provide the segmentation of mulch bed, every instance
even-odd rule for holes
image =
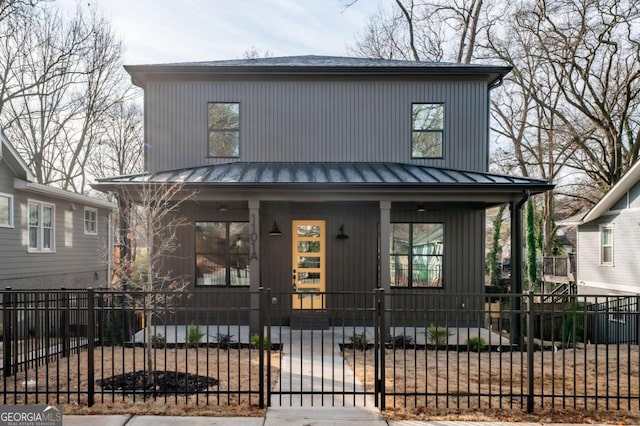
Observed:
[[[218,379],[200,375],[186,373],[167,371],[152,371],[153,380],[149,380],[146,371],[141,370],[139,371],[116,375],[95,382],[104,390],[112,391],[113,390],[126,393],[137,393],[142,392],[166,394],[164,393],[193,394],[204,391],[219,384]]]

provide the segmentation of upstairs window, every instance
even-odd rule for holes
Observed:
[[[209,156],[214,157],[239,157],[239,135],[240,131],[239,124],[240,107],[239,103],[208,103],[208,130]]]
[[[443,153],[444,110],[444,105],[436,103],[414,103],[412,106],[412,158],[443,158]]]
[[[600,241],[601,265],[613,265],[613,229],[612,225],[604,225],[600,227]]]
[[[84,233],[88,235],[97,235],[97,209],[88,207],[85,207],[84,212]]]
[[[0,227],[13,227],[13,196],[8,194],[0,193]]]
[[[390,231],[390,259],[391,287],[419,287],[442,288],[443,252],[444,245],[443,241],[444,227],[443,223],[392,223]]]
[[[249,267],[250,255],[250,231],[249,223],[241,222],[195,222],[196,284],[200,286],[250,286],[250,271]]]
[[[55,212],[53,205],[32,201],[28,201],[28,225],[29,251],[48,252],[53,252],[55,247],[54,234]]]

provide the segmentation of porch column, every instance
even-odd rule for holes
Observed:
[[[523,230],[522,215],[522,208],[528,197],[526,193],[519,202],[511,201],[509,205],[511,226],[511,293],[513,296],[511,302],[512,315],[511,316],[511,343],[522,347],[522,315],[521,311],[522,307],[522,293],[523,273],[522,262],[523,258],[522,247],[523,240],[522,239]]]
[[[389,238],[390,228],[390,217],[391,201],[380,201],[380,269],[379,286],[387,292],[390,290],[390,242]]]
[[[261,275],[260,270],[260,214],[259,210],[260,204],[260,200],[248,200],[249,213],[250,233],[250,259],[249,263],[250,273],[250,310],[249,315],[250,325],[250,334],[259,333],[259,296],[258,292],[261,284],[260,279]]]

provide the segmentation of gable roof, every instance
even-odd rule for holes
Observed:
[[[84,204],[93,207],[112,209],[116,207],[115,204],[106,201],[41,184],[35,182],[35,177],[22,157],[8,140],[0,129],[0,158],[8,164],[15,176],[13,184],[14,189],[20,190]]]
[[[235,77],[245,75],[341,75],[400,76],[404,75],[421,76],[447,76],[460,75],[469,76],[474,75],[484,79],[491,85],[512,70],[510,66],[435,62],[328,56],[305,55],[281,57],[194,62],[124,66],[126,70],[131,76],[134,84],[143,87],[149,79],[175,78],[179,76],[201,77],[206,76],[231,76]]]
[[[17,177],[31,181],[36,180],[26,163],[17,151],[13,145],[9,142],[4,133],[0,129],[0,159],[2,159],[6,162]]]
[[[582,223],[590,222],[600,217],[614,206],[616,202],[640,180],[640,161],[637,161],[623,176],[600,200],[582,219]]]

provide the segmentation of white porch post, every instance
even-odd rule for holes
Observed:
[[[390,228],[390,219],[391,201],[380,201],[380,278],[379,286],[387,292],[390,290],[390,242],[389,238]]]
[[[260,200],[248,200],[249,213],[250,235],[250,259],[249,263],[250,271],[250,312],[249,316],[250,324],[250,333],[259,333],[259,296],[258,291],[261,285],[260,260]]]

